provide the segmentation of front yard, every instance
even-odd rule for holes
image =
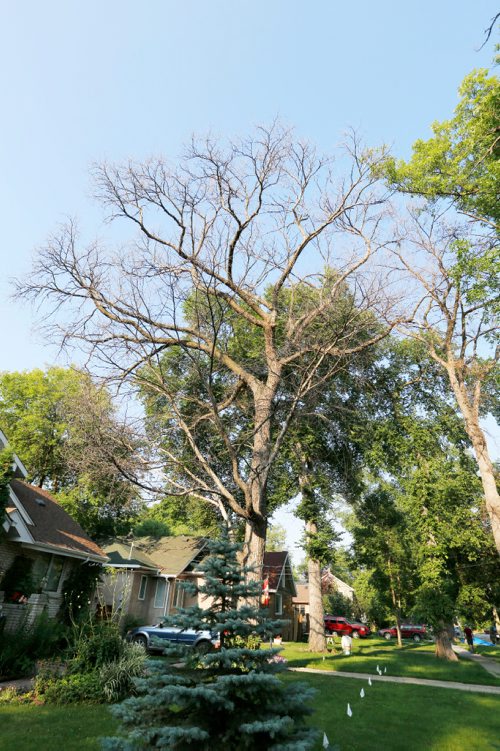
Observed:
[[[309,652],[306,643],[289,643],[284,646],[283,656],[287,659],[290,667],[306,667],[329,671],[343,671],[376,674],[377,665],[389,675],[449,681],[455,681],[464,683],[500,686],[500,680],[491,675],[480,666],[464,659],[454,662],[445,662],[434,657],[434,644],[429,643],[416,645],[412,642],[405,643],[403,648],[398,648],[396,643],[375,637],[367,639],[353,640],[351,657],[346,657],[341,654],[339,645],[336,654],[330,655]]]
[[[500,696],[488,696],[448,689],[441,689],[407,685],[374,683],[370,688],[366,681],[308,674],[301,676],[289,673],[282,680],[306,682],[317,689],[311,723],[322,732],[315,748],[321,750],[322,733],[326,733],[332,749],[336,748],[340,751],[451,751],[491,751],[500,747],[498,718],[500,711]],[[0,707],[0,751],[53,751],[58,748],[67,751],[100,751],[99,737],[114,733],[116,726],[107,706],[48,706],[19,705]],[[349,701],[353,713],[351,719],[345,713]],[[365,692],[364,699],[359,696],[362,686]]]

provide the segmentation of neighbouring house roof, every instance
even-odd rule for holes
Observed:
[[[86,557],[103,562],[107,560],[105,553],[96,543],[92,541],[77,522],[73,519],[69,515],[46,490],[33,486],[22,480],[13,479],[10,484],[16,500],[22,507],[30,522],[26,527],[32,539],[31,543],[39,547],[47,548],[56,553]]]
[[[308,584],[300,583],[296,585],[297,595],[293,599],[294,604],[309,604],[309,588]]]
[[[110,559],[110,565],[153,568],[160,571],[165,576],[177,576],[182,573],[195,570],[197,563],[203,555],[203,551],[207,542],[205,538],[199,537],[177,536],[178,537],[167,536],[159,538],[146,537],[136,539],[132,541],[124,540],[117,540],[104,548]]]
[[[109,561],[108,565],[112,567],[118,566],[123,567],[151,569],[156,572],[159,567],[152,559],[140,550],[135,541],[124,542],[117,541],[105,546],[105,551],[108,557]]]
[[[263,578],[269,578],[269,592],[275,592],[281,588],[285,588],[285,583],[291,584],[290,589],[294,595],[296,592],[289,556],[287,551],[270,551],[264,553],[263,572]]]

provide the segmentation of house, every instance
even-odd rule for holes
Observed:
[[[263,574],[265,595],[268,591],[269,599],[268,605],[270,617],[287,621],[282,632],[282,638],[286,641],[293,639],[293,599],[297,594],[289,554],[285,551],[269,551],[264,554]]]
[[[2,523],[3,534],[0,538],[0,603],[2,622],[7,630],[15,630],[20,622],[26,620],[30,623],[40,612],[45,612],[51,617],[55,617],[62,603],[62,589],[65,579],[74,568],[89,561],[103,565],[107,559],[100,547],[90,539],[77,522],[73,520],[47,491],[26,483],[27,472],[19,457],[13,455],[13,477],[9,485],[9,498]],[[0,448],[5,448],[8,444],[5,436],[0,430]],[[6,573],[12,582],[5,592]]]
[[[293,600],[293,620],[294,626],[293,641],[301,641],[307,638],[309,631],[309,587],[308,583],[300,583],[296,585],[297,593]],[[354,599],[354,588],[344,582],[332,573],[328,567],[322,571],[321,580],[321,585],[322,593],[326,594],[334,591],[338,592],[351,601]]]
[[[119,539],[104,547],[109,560],[107,573],[104,579],[101,598],[108,610],[120,609],[124,617],[138,621],[142,624],[156,623],[163,617],[172,613],[179,607],[188,607],[194,604],[204,606],[199,600],[199,595],[190,596],[180,583],[187,580],[197,583],[201,578],[196,566],[204,558],[207,538],[183,536],[174,537],[166,536],[161,538]]]
[[[163,617],[175,613],[177,608],[197,605],[202,608],[210,608],[210,601],[200,594],[190,595],[181,584],[188,580],[198,585],[202,583],[202,575],[198,567],[206,554],[207,538],[181,536],[175,537],[165,536],[160,538],[119,539],[104,547],[109,560],[107,572],[102,588],[101,598],[108,610],[120,609],[127,620],[139,621],[140,625],[156,623]],[[265,554],[263,575],[268,595],[267,605],[272,618],[291,620],[293,616],[292,599],[296,591],[288,552],[269,552]],[[281,634],[285,640],[291,638],[291,626],[287,625]]]
[[[354,588],[340,579],[332,573],[329,566],[322,571],[321,582],[322,591],[324,594],[335,591],[339,593],[352,602],[354,598]]]

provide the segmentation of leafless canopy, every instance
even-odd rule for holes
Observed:
[[[162,158],[119,166],[105,164],[94,169],[98,195],[112,220],[127,219],[137,230],[132,241],[111,250],[103,243],[82,244],[74,223],[70,222],[38,252],[30,279],[19,285],[19,293],[49,308],[47,321],[60,339],[87,348],[94,360],[122,379],[134,380],[163,396],[173,432],[181,437],[185,448],[179,452],[171,441],[164,444],[167,482],[170,492],[195,494],[246,520],[249,537],[265,538],[267,478],[298,402],[310,389],[317,388],[327,371],[387,334],[395,320],[390,295],[391,279],[383,274],[377,260],[391,242],[391,222],[386,193],[374,175],[383,152],[363,151],[352,136],[336,159],[319,157],[310,145],[295,140],[290,132],[275,124],[269,128],[259,128],[253,137],[222,146],[212,140],[194,141],[177,167],[170,167]],[[188,401],[165,375],[164,357],[173,350],[191,361],[206,380],[201,395]],[[216,459],[197,436],[200,422],[209,423],[228,459],[229,471],[223,477]],[[227,418],[242,398],[252,422],[243,444],[236,441],[237,421]],[[293,368],[295,391],[289,394],[278,426],[273,421],[284,373]],[[253,357],[233,345],[238,332],[245,332],[261,354]],[[367,311],[380,322],[366,336]],[[184,461],[187,448],[193,461]]]

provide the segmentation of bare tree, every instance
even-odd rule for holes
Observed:
[[[160,159],[114,167],[106,164],[95,169],[99,195],[114,220],[124,218],[138,230],[131,243],[112,252],[101,242],[82,247],[74,223],[70,223],[38,253],[31,278],[18,286],[22,295],[50,305],[48,324],[64,342],[88,347],[91,356],[117,376],[153,390],[164,400],[174,441],[164,444],[167,492],[198,497],[216,505],[227,518],[233,514],[245,521],[246,562],[261,572],[268,515],[267,488],[270,472],[301,398],[328,378],[328,363],[335,364],[381,339],[393,327],[389,280],[381,275],[374,258],[389,245],[390,223],[386,194],[375,176],[384,153],[362,151],[353,137],[339,156],[339,161],[318,157],[310,145],[294,141],[289,132],[276,125],[258,129],[254,137],[220,146],[210,139],[193,143],[176,169]],[[189,361],[203,380],[203,391],[196,396],[177,379],[165,376],[165,359],[171,352]],[[332,314],[348,285],[354,303],[334,329],[327,328]],[[369,340],[356,336],[369,309],[385,322]],[[203,427],[218,438],[219,451],[225,458],[223,473],[212,442],[199,437]],[[292,368],[296,390],[284,400],[279,386]],[[251,427],[242,432],[237,425],[238,404],[243,404]]]
[[[500,554],[500,500],[486,438],[479,419],[488,412],[498,410],[498,359],[500,352],[498,341],[498,248],[491,236],[473,235],[463,227],[446,225],[442,217],[430,211],[423,213],[419,211],[412,214],[411,223],[404,232],[405,250],[396,252],[400,266],[415,283],[407,287],[409,302],[413,285],[415,312],[408,318],[412,321],[401,328],[404,333],[424,343],[433,359],[446,373],[474,450],[484,491],[486,508],[497,550]]]

